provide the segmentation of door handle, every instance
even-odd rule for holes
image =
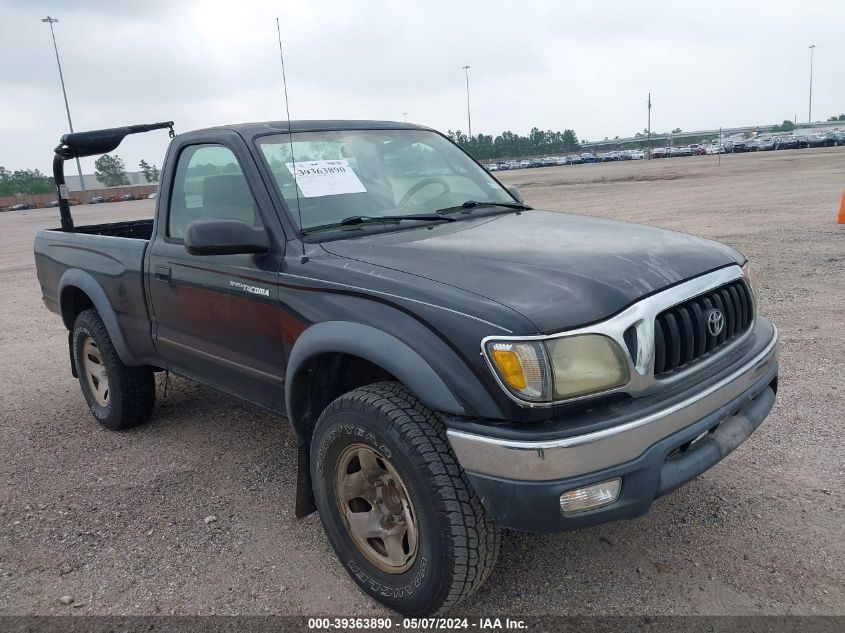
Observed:
[[[171,270],[169,266],[164,266],[156,265],[154,269],[154,275],[157,280],[165,282],[169,282],[171,279]]]

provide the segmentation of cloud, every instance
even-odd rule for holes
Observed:
[[[645,127],[645,96],[652,91],[654,129],[696,129],[807,118],[809,43],[817,44],[813,110],[820,119],[845,110],[845,84],[841,81],[845,44],[838,31],[845,20],[845,4],[831,0],[807,1],[797,14],[787,2],[705,3],[643,2],[581,3],[545,1],[414,2],[315,0],[311,3],[262,1],[239,3],[217,1],[120,3],[104,0],[77,2],[0,0],[0,166],[49,168],[52,147],[67,127],[49,30],[40,20],[48,13],[61,20],[55,27],[76,130],[173,118],[179,130],[251,120],[281,119],[284,115],[275,18],[280,18],[288,75],[291,113],[294,118],[365,118],[408,119],[442,129],[466,129],[466,94],[462,66],[469,63],[474,131],[495,134],[505,129],[524,132],[534,126],[556,129],[573,128],[583,139],[629,135]],[[131,167],[141,158],[160,164],[167,141],[164,134],[130,138],[118,151]]]

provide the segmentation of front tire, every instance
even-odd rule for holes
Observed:
[[[151,417],[155,401],[155,384],[153,371],[148,367],[132,367],[124,365],[117,353],[102,319],[95,309],[89,308],[78,315],[74,325],[72,341],[75,367],[82,391],[91,412],[100,424],[111,430],[122,430],[141,424]]]
[[[441,421],[400,383],[386,382],[360,387],[337,398],[321,415],[314,432],[311,450],[311,472],[316,503],[327,535],[340,560],[355,582],[369,595],[402,615],[423,616],[446,610],[473,594],[485,581],[494,567],[499,549],[499,531],[486,512],[451,451]]]

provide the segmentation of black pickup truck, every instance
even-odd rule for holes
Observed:
[[[592,217],[532,209],[463,151],[435,130],[408,124],[366,121],[306,121],[233,125],[181,134],[171,141],[164,165],[155,219],[74,228],[64,187],[63,160],[110,151],[128,134],[169,126],[165,123],[65,135],[54,162],[63,228],[38,232],[34,251],[44,302],[67,327],[71,366],[94,418],[109,429],[124,429],[148,419],[154,411],[155,372],[167,370],[285,415],[299,443],[296,512],[301,517],[317,509],[339,560],[363,591],[401,613],[419,615],[442,611],[468,597],[485,582],[498,556],[500,528],[554,533],[642,515],[652,502],[710,468],[746,439],[771,411],[778,385],[777,330],[758,314],[746,258],[728,246],[685,234]]]

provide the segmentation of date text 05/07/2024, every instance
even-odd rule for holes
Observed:
[[[519,619],[491,617],[483,617],[475,619],[467,618],[405,618],[401,620],[389,618],[308,618],[308,631],[351,630],[365,630],[369,629],[380,630],[464,630],[492,631],[515,630],[527,630],[527,623],[523,620]]]

